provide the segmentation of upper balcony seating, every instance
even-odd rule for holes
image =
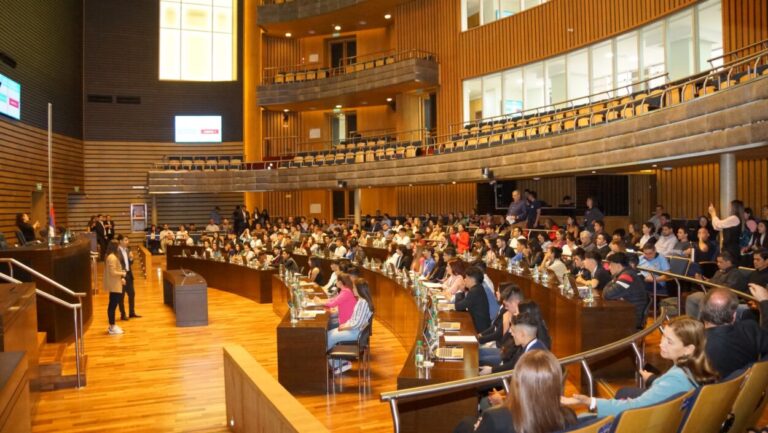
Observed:
[[[162,162],[155,164],[155,169],[170,171],[194,171],[239,170],[243,168],[243,154],[236,155],[174,155],[168,155],[164,157]]]

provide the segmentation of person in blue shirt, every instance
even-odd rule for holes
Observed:
[[[427,248],[422,249],[422,254],[424,257],[424,262],[421,270],[421,274],[424,278],[428,278],[434,270],[436,263],[433,257],[433,250]]]
[[[642,246],[642,255],[639,261],[639,267],[668,272],[670,268],[668,260],[663,256],[657,252],[654,243],[649,242]],[[666,286],[667,277],[660,275],[654,275],[657,283],[657,294],[667,295]],[[640,271],[640,273],[644,278],[646,284],[646,288],[649,292],[653,292],[654,276],[649,272]]]
[[[660,344],[660,355],[664,358],[673,362],[673,366],[665,373],[654,380],[651,386],[635,398],[619,399],[611,399],[593,398],[583,395],[575,395],[571,398],[563,397],[560,401],[566,405],[582,404],[589,405],[590,410],[596,410],[598,417],[615,416],[626,410],[650,406],[661,402],[678,394],[690,391],[703,385],[715,382],[718,378],[718,374],[711,365],[705,353],[705,342],[704,325],[699,321],[686,316],[678,316],[669,322],[668,326],[664,328]],[[640,373],[646,381],[653,375],[642,369]]]

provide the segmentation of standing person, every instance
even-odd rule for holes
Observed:
[[[541,211],[542,204],[537,198],[537,193],[534,191],[529,191],[528,196],[526,202],[526,218],[527,222],[526,227],[530,229],[536,228],[539,226],[539,222]]]
[[[97,238],[97,242],[99,246],[100,255],[100,259],[104,261],[106,254],[105,254],[109,241],[107,238],[107,232],[104,223],[103,215],[99,214],[96,221],[94,228]]]
[[[128,320],[129,318],[138,318],[142,317],[135,313],[135,301],[134,278],[131,268],[133,260],[133,254],[129,249],[130,240],[121,234],[118,234],[117,239],[119,245],[118,252],[118,256],[122,270],[125,272],[123,289],[119,307],[121,315],[121,320]],[[124,299],[127,294],[129,305],[129,314],[127,317],[124,305]]]
[[[106,233],[106,237],[108,241],[112,241],[115,237],[115,224],[113,220],[112,219],[111,215],[106,215],[106,221],[105,219],[104,225]]]
[[[107,331],[109,335],[117,335],[125,333],[120,327],[115,324],[115,310],[121,302],[123,294],[123,287],[126,283],[126,271],[122,270],[118,256],[119,242],[114,240],[107,243],[104,250],[105,254],[105,263],[103,284],[104,288],[109,294],[109,302],[107,311],[109,324],[109,327]]]
[[[733,257],[740,257],[740,240],[741,236],[744,231],[746,222],[743,202],[739,200],[732,200],[730,208],[730,215],[722,219],[718,218],[714,205],[710,203],[708,211],[712,221],[712,225],[715,230],[720,232],[720,251],[729,251]]]
[[[509,206],[507,213],[506,220],[510,225],[522,222],[526,220],[526,202],[522,200],[520,192],[517,190],[512,191],[512,202]]]
[[[239,236],[244,228],[245,222],[245,216],[243,211],[240,205],[237,205],[235,209],[232,214],[233,224],[234,233]]]
[[[36,221],[34,224],[30,224],[30,216],[26,213],[16,213],[16,225],[18,229],[22,234],[26,243],[35,241],[36,237],[35,231],[39,228],[40,224]]]
[[[586,209],[584,217],[584,229],[593,232],[594,230],[594,222],[598,220],[604,220],[605,215],[602,212],[597,206],[593,197],[587,197],[586,202]]]
[[[214,224],[218,226],[219,225],[221,224],[222,220],[220,212],[221,210],[219,206],[215,206],[213,210],[210,212],[209,219],[213,220]]]

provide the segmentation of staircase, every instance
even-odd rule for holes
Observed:
[[[32,390],[37,391],[49,391],[77,387],[77,369],[76,360],[73,343],[46,343],[46,332],[37,332],[39,358],[38,377],[32,380],[30,385]],[[82,362],[80,374],[81,386],[86,386],[86,377],[87,355],[82,356]]]

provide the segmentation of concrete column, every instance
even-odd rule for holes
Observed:
[[[361,201],[362,191],[359,187],[354,189],[354,223],[361,227]]]
[[[724,218],[730,215],[730,205],[731,201],[737,199],[736,195],[737,187],[737,165],[735,153],[722,153],[720,157],[720,217]]]
[[[157,201],[156,199],[157,195],[155,194],[151,194],[151,224],[157,225],[158,223]]]

